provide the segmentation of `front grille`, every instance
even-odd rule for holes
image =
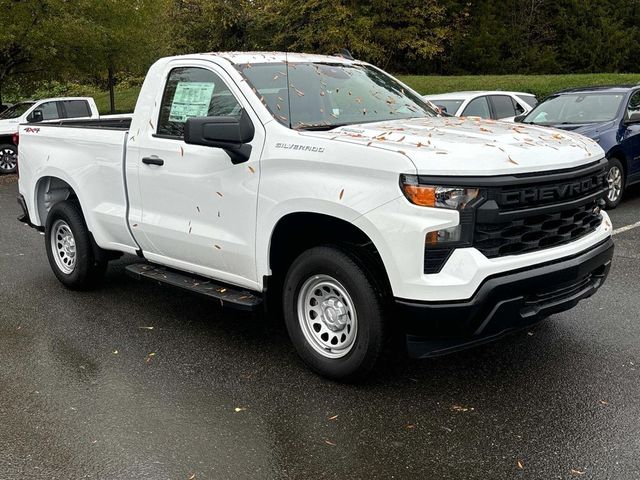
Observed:
[[[492,258],[508,255],[525,253],[544,248],[548,248],[561,245],[580,238],[594,231],[603,222],[595,201],[579,207],[541,215],[518,218],[508,222],[494,224],[486,223],[480,223],[476,224],[474,240],[474,246],[486,256]]]
[[[606,162],[599,163],[576,171],[570,171],[551,181],[533,181],[529,183],[526,178],[516,178],[515,185],[490,186],[483,190],[484,202],[477,207],[473,239],[473,246],[489,258],[525,253],[541,249],[554,247],[574,241],[592,232],[600,226],[602,219],[600,212],[600,205],[606,192]]]

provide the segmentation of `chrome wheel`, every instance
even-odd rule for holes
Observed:
[[[612,203],[617,202],[621,194],[623,185],[623,176],[621,171],[618,166],[614,165],[609,170],[607,174],[608,194],[608,200]]]
[[[52,226],[51,233],[51,248],[56,264],[60,271],[67,275],[71,274],[74,271],[76,263],[76,247],[75,238],[68,224],[62,220],[56,220]]]
[[[348,292],[342,284],[328,275],[315,275],[307,280],[303,285],[298,295],[297,306],[298,319],[305,338],[315,351],[326,358],[335,359],[345,357],[353,347],[357,334],[357,317],[353,302]]]
[[[0,149],[0,172],[5,173],[11,173],[16,170],[17,162],[17,152],[15,148],[9,146],[5,146]]]

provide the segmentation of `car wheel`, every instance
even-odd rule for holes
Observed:
[[[298,353],[308,366],[321,375],[336,380],[351,381],[363,378],[372,370],[381,353],[385,339],[384,330],[383,295],[357,257],[340,248],[331,246],[323,246],[313,248],[301,254],[292,264],[285,279],[283,297],[283,307],[286,326],[290,337]]]
[[[623,167],[620,161],[613,157],[609,162],[606,178],[608,189],[607,195],[605,199],[607,209],[615,209],[621,200],[624,192],[626,180]]]
[[[48,215],[45,228],[46,250],[49,262],[54,273],[60,282],[70,289],[82,290],[91,288],[97,285],[104,275],[107,265],[106,255],[95,244],[87,227],[78,204],[72,201],[66,201],[55,204]]]
[[[17,156],[18,152],[16,146],[11,144],[4,144],[0,146],[0,173],[4,174],[8,174],[15,173],[17,169]]]

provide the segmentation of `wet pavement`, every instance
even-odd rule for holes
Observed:
[[[528,332],[521,332],[496,343],[431,361],[388,360],[368,384],[355,386],[336,384],[310,373],[298,360],[281,324],[252,315],[223,310],[208,300],[126,277],[122,268],[136,258],[127,257],[110,266],[103,288],[86,294],[65,290],[48,268],[42,236],[17,221],[16,184],[0,184],[0,479],[322,479],[506,479],[640,479],[640,247],[640,228],[616,236],[616,256],[610,278],[598,294],[571,311],[556,316]],[[640,221],[640,190],[636,188],[612,215],[615,228]]]

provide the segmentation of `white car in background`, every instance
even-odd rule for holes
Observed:
[[[435,104],[444,112],[454,116],[476,117],[513,122],[516,116],[528,114],[538,103],[536,97],[532,94],[521,92],[487,91],[464,91],[435,95],[427,95],[422,98]]]
[[[66,119],[96,119],[100,117],[97,107],[93,98],[87,97],[66,97],[58,98],[43,99],[36,101],[23,101],[11,106],[0,113],[0,174],[14,173],[17,169],[17,157],[18,149],[13,135],[17,134],[19,125],[25,123],[30,123],[34,124],[42,122]]]

